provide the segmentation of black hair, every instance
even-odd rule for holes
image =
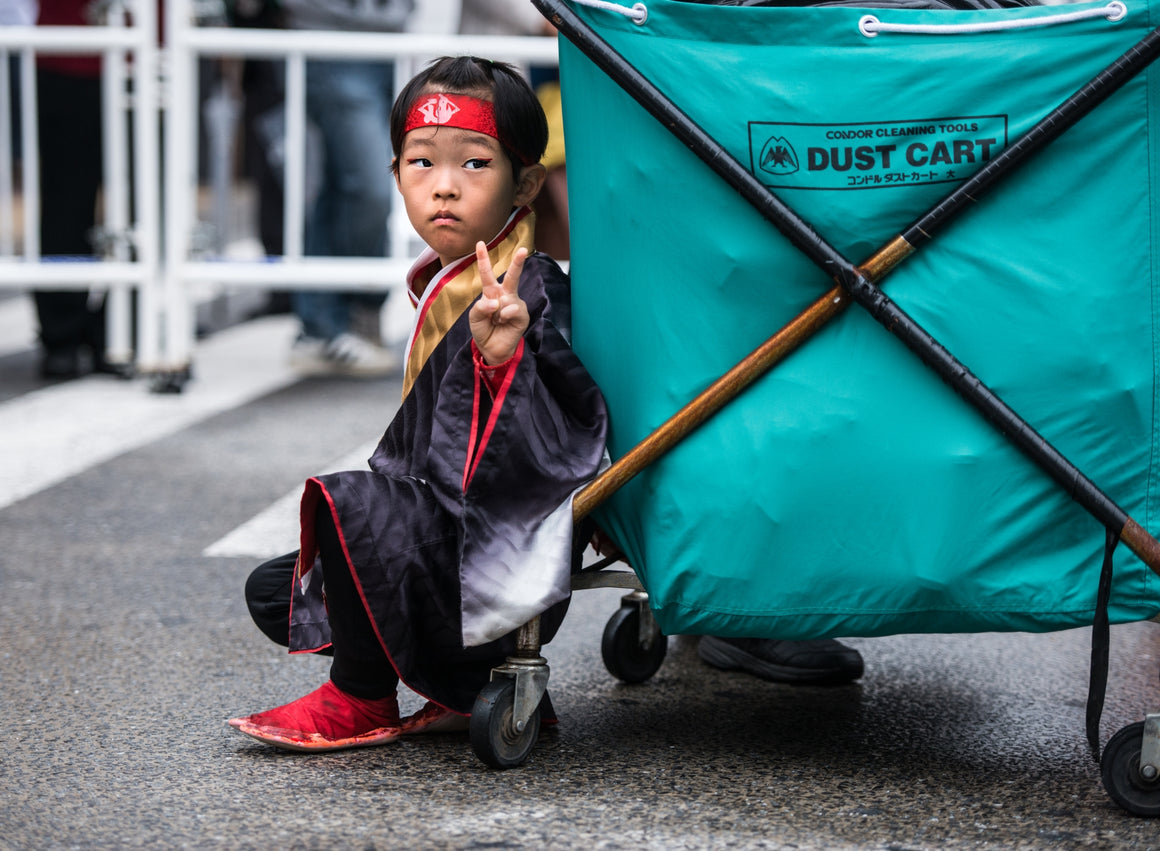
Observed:
[[[393,168],[398,175],[398,157],[401,153],[406,119],[415,101],[424,94],[439,92],[486,97],[492,101],[499,140],[512,165],[514,175],[517,180],[523,167],[540,161],[547,147],[548,127],[544,112],[534,92],[522,74],[511,64],[468,56],[437,58],[407,83],[393,105],[390,116],[390,130],[392,146],[396,156]]]

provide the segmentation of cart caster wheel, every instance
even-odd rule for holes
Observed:
[[[1101,773],[1103,785],[1111,798],[1126,811],[1134,815],[1148,817],[1160,817],[1160,775],[1149,779],[1141,772],[1140,757],[1143,740],[1144,722],[1137,722],[1121,729],[1110,739],[1104,750],[1101,762]]]
[[[469,731],[471,744],[476,755],[488,766],[499,769],[517,767],[526,761],[538,737],[540,726],[540,714],[538,708],[530,717],[523,731],[516,731],[513,721],[515,681],[509,677],[490,681],[477,696],[470,719]]]
[[[650,645],[642,645],[640,638],[640,609],[633,605],[623,605],[609,620],[603,633],[601,648],[604,664],[611,674],[626,683],[635,684],[644,682],[651,678],[661,666],[667,651],[667,638],[658,631]]]

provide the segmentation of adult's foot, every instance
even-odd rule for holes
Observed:
[[[303,376],[329,376],[371,378],[379,378],[398,374],[401,367],[400,360],[392,350],[348,332],[329,340],[304,336],[300,336],[293,344],[290,356],[290,363],[293,369]]]
[[[58,346],[47,348],[42,351],[40,363],[40,374],[42,378],[53,380],[64,380],[80,378],[93,373],[110,374],[123,374],[124,370],[119,369],[104,359],[103,352],[87,344],[68,346]]]
[[[832,639],[793,641],[786,640],[703,636],[699,643],[698,652],[703,660],[715,667],[726,670],[742,670],[771,681],[796,684],[832,685],[848,683],[861,677],[864,670],[863,660],[859,652]]]

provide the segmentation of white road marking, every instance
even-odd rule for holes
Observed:
[[[259,559],[268,559],[297,549],[299,545],[299,503],[303,488],[297,486],[264,510],[203,550],[204,557],[251,557]],[[405,297],[395,295],[388,299],[382,317],[382,335],[389,345],[406,340],[414,315],[414,309]],[[376,439],[337,459],[319,473],[367,468],[367,461],[377,444]]]
[[[154,394],[141,382],[96,375],[47,387],[0,404],[0,508],[6,507],[96,465],[285,386],[298,379],[286,363],[290,346],[297,329],[296,318],[272,315],[219,332],[199,344],[194,354],[193,377],[179,394]]]
[[[222,331],[199,343],[194,355],[193,377],[180,394],[153,394],[140,382],[127,382],[106,376],[92,376],[47,387],[0,404],[0,510],[115,457],[292,383],[297,377],[285,363],[298,321],[285,316],[256,319]],[[269,558],[298,548],[298,505],[302,488],[296,488],[204,550],[203,556]],[[30,296],[0,299],[0,357],[36,348],[35,304]],[[414,309],[406,303],[384,312],[383,335],[391,339],[404,337]],[[373,441],[338,458],[320,472],[364,468],[377,443]]]
[[[37,343],[35,308],[32,296],[21,295],[0,300],[0,357],[34,348]]]
[[[299,529],[299,503],[303,488],[296,487],[273,503],[267,508],[205,549],[201,555],[208,557],[249,557],[268,559],[297,549]],[[377,439],[336,460],[319,473],[367,468],[367,461],[377,445]]]

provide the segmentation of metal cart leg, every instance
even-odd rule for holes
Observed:
[[[521,765],[528,757],[539,734],[540,724],[539,707],[546,691],[550,670],[546,660],[540,654],[540,620],[538,616],[520,628],[517,635],[517,651],[505,664],[491,670],[491,680],[477,697],[470,719],[470,739],[476,755],[489,766],[496,768],[509,768]]]
[[[540,622],[538,616],[521,627],[517,634],[517,650],[504,664],[491,670],[491,679],[477,697],[471,714],[469,730],[473,750],[484,763],[494,768],[510,768],[520,766],[530,755],[540,730],[540,705],[546,693],[550,672],[546,659],[541,655]],[[611,673],[627,682],[643,682],[654,674],[663,660],[667,649],[667,639],[660,631],[648,607],[648,598],[637,576],[631,571],[601,569],[616,559],[607,559],[572,577],[572,590],[604,587],[624,588],[630,592],[622,598],[621,607],[606,627],[602,644],[602,656]]]

